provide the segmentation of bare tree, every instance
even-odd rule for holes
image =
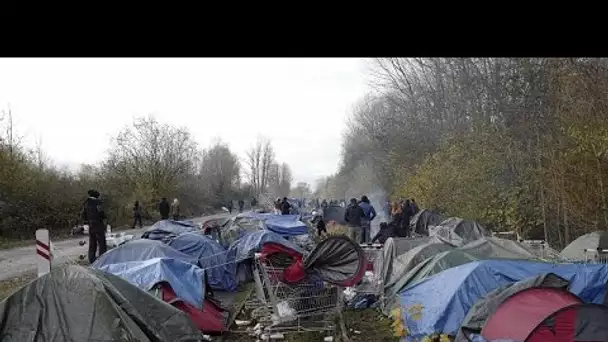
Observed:
[[[196,162],[199,156],[196,143],[187,129],[173,127],[169,125],[160,123],[151,116],[146,118],[135,118],[133,125],[124,128],[113,140],[113,144],[108,161],[106,165],[109,169],[115,171],[123,176],[129,185],[136,189],[147,192],[145,195],[157,198],[174,192],[180,180],[189,174],[194,174]]]
[[[246,162],[248,169],[249,184],[251,184],[255,197],[268,190],[269,184],[269,180],[271,173],[271,168],[275,158],[275,154],[270,141],[263,137],[259,137],[254,146],[249,149],[246,154]]]
[[[200,177],[202,184],[205,188],[207,195],[217,203],[223,203],[231,198],[236,192],[240,184],[240,167],[238,157],[230,151],[229,147],[219,140],[215,145],[203,152],[202,164],[201,166]]]

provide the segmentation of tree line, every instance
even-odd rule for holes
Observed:
[[[26,148],[18,138],[12,124],[12,112],[4,110],[0,114],[0,239],[31,239],[36,229],[48,228],[55,237],[69,233],[72,227],[80,222],[80,213],[88,189],[94,188],[100,191],[110,223],[114,226],[131,225],[133,204],[137,200],[140,204],[144,221],[153,222],[159,219],[157,204],[162,197],[179,199],[182,213],[187,216],[196,216],[211,213],[232,201],[243,200],[248,204],[253,197],[267,196],[272,197],[287,196],[291,190],[292,172],[288,164],[277,162],[271,142],[261,136],[246,154],[246,159],[243,163],[227,144],[217,138],[208,149],[201,149],[187,128],[161,123],[151,116],[135,118],[132,124],[125,127],[111,140],[109,151],[98,165],[83,165],[76,171],[57,168],[46,158],[40,145],[33,149]]]
[[[528,238],[543,238],[558,247],[562,247],[584,232],[608,229],[608,60],[603,58],[381,58],[373,61],[369,80],[374,89],[358,102],[351,114],[343,138],[341,163],[337,174],[318,181],[317,188],[321,196],[343,198],[353,183],[364,191],[379,189],[394,198],[414,198],[424,207],[437,210],[445,214],[476,220],[494,230],[514,230]]]

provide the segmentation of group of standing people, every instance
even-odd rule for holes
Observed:
[[[244,208],[245,203],[244,200],[241,199],[237,201],[238,208],[240,213],[242,213]],[[232,200],[229,200],[227,203],[226,207],[231,214],[234,209],[234,205]],[[252,207],[253,209],[253,204],[254,202],[252,199]]]
[[[179,201],[176,197],[170,205],[165,197],[163,197],[158,205],[158,209],[162,220],[168,220],[170,215],[173,220],[179,220],[180,216],[180,206]]]
[[[275,209],[281,213],[281,215],[289,215],[291,212],[292,205],[289,203],[287,197],[283,197],[283,199],[279,198],[275,201]]]
[[[360,243],[366,243],[370,242],[370,236],[371,222],[377,215],[375,209],[371,204],[367,196],[362,196],[360,202],[355,198],[350,198],[350,203],[346,209],[344,219],[346,222],[349,230],[348,234],[351,239]]]
[[[411,218],[420,210],[414,199],[406,199],[398,202],[396,201],[392,203],[391,208],[390,216],[391,220],[390,224],[394,230],[394,235],[400,237],[407,237],[411,236],[410,223]]]

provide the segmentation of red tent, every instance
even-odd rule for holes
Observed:
[[[574,304],[581,304],[582,302],[577,296],[565,290],[556,288],[541,288],[533,287],[520,292],[508,298],[501,304],[493,315],[489,318],[481,332],[482,336],[489,340],[504,339],[513,339],[519,341],[525,341],[528,336],[549,316],[556,311]]]
[[[201,331],[208,334],[217,334],[226,331],[225,322],[225,318],[223,314],[224,310],[208,299],[204,300],[202,310],[178,298],[170,286],[166,283],[161,283],[159,287],[161,291],[163,301],[168,303],[186,313]]]
[[[576,304],[563,308],[545,318],[533,331],[527,338],[525,342],[603,342],[608,341],[608,307],[596,304]]]

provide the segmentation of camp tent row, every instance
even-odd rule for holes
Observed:
[[[384,284],[383,312],[399,320],[407,341],[415,341],[438,334],[444,334],[460,341],[608,341],[608,321],[598,321],[592,317],[604,317],[607,311],[605,295],[608,279],[605,265],[575,264],[557,263],[565,260],[582,261],[588,259],[585,249],[608,249],[608,237],[601,233],[591,233],[576,240],[552,260],[540,257],[538,252],[522,242],[491,237],[478,223],[456,218],[447,219],[430,211],[422,210],[411,220],[411,229],[420,236],[416,238],[389,238],[383,247],[383,260],[374,264],[374,270],[381,273]],[[532,313],[524,314],[532,302],[537,304]],[[495,298],[491,302],[483,298]]]
[[[226,248],[188,222],[161,221],[144,233],[143,238],[128,242],[105,253],[89,268],[76,265],[54,270],[13,294],[0,305],[0,341],[116,340],[159,341],[200,341],[201,333],[218,334],[227,331],[228,306],[236,297],[239,286],[252,280],[251,263],[256,252],[266,259],[276,260],[284,265],[283,280],[296,284],[313,275],[323,282],[340,286],[352,286],[361,280],[366,266],[365,257],[361,248],[346,237],[332,237],[322,241],[310,254],[301,250],[288,239],[268,228],[245,232]],[[278,224],[279,230],[297,226],[291,218],[284,218],[285,225]],[[270,220],[276,224],[282,219]]]

